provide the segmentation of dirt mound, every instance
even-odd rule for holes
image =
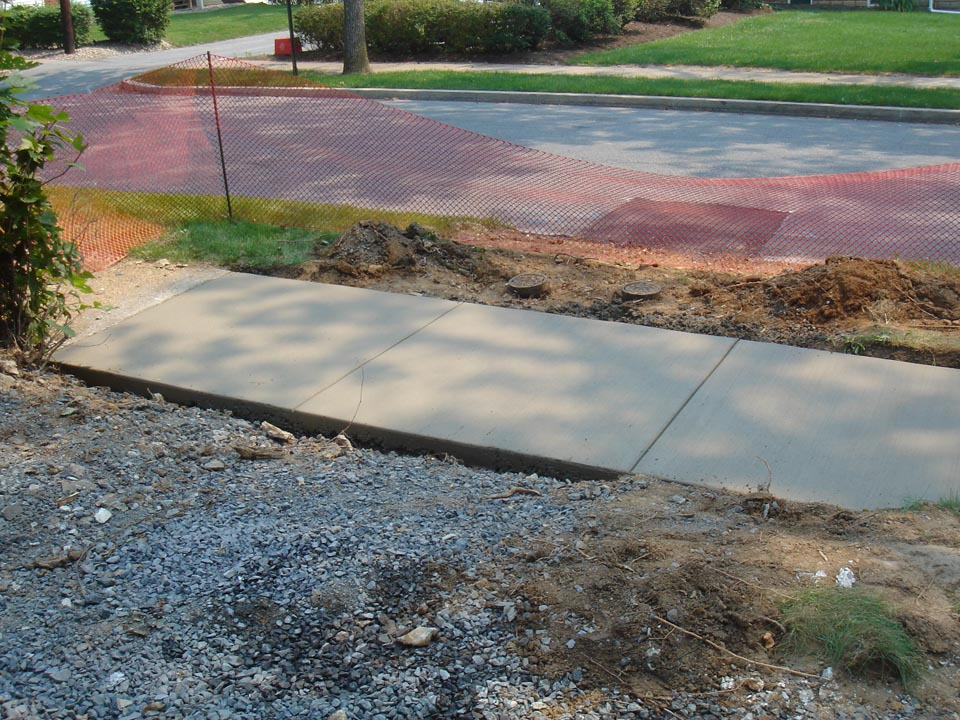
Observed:
[[[367,275],[378,276],[395,269],[417,269],[429,265],[438,266],[464,276],[471,277],[477,275],[481,261],[476,250],[445,240],[418,224],[412,223],[403,231],[392,225],[379,221],[369,221],[354,225],[335,243],[327,260],[344,274],[355,276]]]
[[[944,320],[960,319],[960,280],[920,278],[896,261],[873,260],[845,257],[836,257],[798,272],[789,272],[771,279],[766,285],[768,295],[773,304],[772,311],[788,309],[800,311],[800,315],[811,322],[820,323],[856,316],[866,316],[877,322],[905,319],[922,315]]]

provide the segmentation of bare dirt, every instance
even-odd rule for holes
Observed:
[[[960,512],[951,506],[868,512],[789,502],[766,493],[749,496],[692,488],[645,477],[636,489],[621,494],[605,492],[603,483],[579,483],[562,490],[560,500],[596,502],[591,520],[568,537],[516,537],[510,552],[480,580],[448,577],[450,583],[469,582],[518,607],[515,649],[529,658],[536,671],[554,677],[577,672],[596,688],[598,704],[615,687],[660,709],[657,717],[724,717],[749,712],[756,718],[957,717],[960,680]],[[307,263],[276,273],[287,277],[559,313],[960,366],[960,274],[956,270],[840,257],[802,269],[705,261],[693,268],[666,254],[637,257],[575,241],[464,225],[456,237],[483,245],[450,242],[417,225],[402,230],[376,221],[357,225]],[[858,677],[837,670],[829,683],[820,679],[828,663],[821,657],[799,655],[787,645],[780,604],[813,585],[832,585],[841,568],[851,568],[859,585],[880,593],[915,640],[928,667],[919,683],[905,692],[890,667],[870,663]],[[217,274],[217,269],[126,260],[96,277],[94,299],[113,309],[89,311],[80,326],[84,332]],[[519,298],[507,289],[507,279],[525,272],[545,275],[546,291],[541,297]],[[638,279],[661,286],[659,297],[625,300],[621,287]],[[526,494],[502,499],[522,513]],[[83,392],[72,386],[54,391],[52,397]]]
[[[355,226],[315,260],[279,273],[288,277],[485,304],[519,308],[707,334],[763,341],[960,368],[960,270],[893,261],[835,257],[805,268],[732,264],[716,269],[703,262],[700,267],[679,266],[676,258],[646,254],[639,258],[607,249],[605,258],[588,257],[589,244],[465,226],[457,237],[474,245],[448,241],[416,225],[403,231],[385,223],[369,222]],[[509,290],[507,280],[521,274],[542,274],[546,288],[540,297],[520,298]],[[636,300],[624,295],[624,285],[645,280],[662,288],[656,296]]]
[[[547,487],[551,503],[589,509],[573,533],[514,536],[496,551],[496,560],[468,577],[451,565],[433,572],[437,585],[417,589],[425,617],[460,591],[465,596],[481,592],[490,608],[515,608],[516,633],[505,649],[525,655],[533,671],[555,679],[570,674],[594,693],[570,700],[577,708],[548,708],[533,717],[589,717],[809,719],[957,718],[960,681],[960,511],[929,506],[910,510],[850,511],[826,505],[792,504],[764,493],[750,496],[697,489],[647,477],[622,481],[542,484],[531,475],[522,485]],[[271,464],[267,474],[307,475],[350,446],[304,436],[284,446],[223,420],[169,404],[87,388],[71,378],[21,370],[0,361],[0,399],[11,412],[0,413],[0,443],[12,450],[2,460],[30,463],[31,493],[0,495],[6,529],[24,542],[63,527],[58,471],[80,460],[93,477],[115,477],[118,457],[126,458],[119,478],[157,478],[143,487],[165,499],[196,492],[196,464],[220,456],[234,464],[237,438],[272,452],[254,456]],[[781,602],[815,585],[830,586],[844,567],[853,572],[857,585],[882,595],[914,639],[928,669],[907,694],[888,667],[869,665],[855,677],[836,668],[831,680],[822,679],[828,665],[822,657],[800,655],[787,644]],[[484,499],[519,514],[538,497],[528,487],[526,492],[503,492]],[[171,427],[189,439],[183,449],[157,447]],[[629,695],[616,713],[590,714],[617,701],[613,688]],[[107,525],[118,543],[131,542],[127,525]],[[461,508],[463,500],[453,485],[444,503]],[[73,587],[54,572],[37,579]],[[12,587],[9,567],[0,570],[4,591]],[[421,471],[456,460],[428,460]],[[77,559],[64,554],[50,560],[63,565]],[[515,475],[504,478],[504,490],[519,481]],[[636,700],[647,715],[628,711]],[[157,518],[146,501],[141,511]],[[153,266],[137,266],[153,278]],[[170,277],[184,270],[161,268]],[[20,565],[11,555],[3,563]]]

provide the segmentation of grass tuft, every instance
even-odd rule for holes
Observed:
[[[933,508],[955,513],[960,514],[960,493],[956,491],[936,501],[929,501],[921,498],[911,497],[906,498],[903,505],[904,511],[918,511]]]
[[[818,655],[834,667],[853,674],[895,671],[905,688],[909,688],[919,677],[923,665],[921,656],[910,636],[881,597],[871,590],[860,587],[848,588],[831,587],[827,588],[813,588],[782,605],[782,619],[788,630],[786,646],[802,652],[811,652]]]
[[[131,250],[132,256],[150,260],[165,258],[175,262],[209,262],[235,269],[266,269],[301,264],[314,255],[318,248],[329,244],[339,236],[335,233],[301,228],[281,227],[244,222],[214,221],[194,221],[183,224],[156,241]]]

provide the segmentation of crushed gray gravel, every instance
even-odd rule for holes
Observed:
[[[50,373],[0,374],[0,718],[132,719],[137,718],[480,718],[491,720],[522,718],[872,718],[881,716],[806,679],[775,679],[734,706],[709,696],[680,695],[654,703],[586,683],[579,669],[549,680],[534,673],[521,647],[575,642],[516,629],[530,605],[500,568],[515,563],[532,537],[547,546],[592,521],[594,506],[648,482],[640,477],[606,483],[477,470],[447,458],[402,455],[353,448],[347,438],[295,438],[226,414],[88,388]],[[927,717],[911,710],[887,717]]]

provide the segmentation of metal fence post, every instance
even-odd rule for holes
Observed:
[[[219,154],[227,208],[229,220],[233,220],[231,198],[229,188],[222,138],[221,127],[218,109],[211,53],[208,50],[207,55],[210,83],[210,87],[213,105],[219,150]]]

